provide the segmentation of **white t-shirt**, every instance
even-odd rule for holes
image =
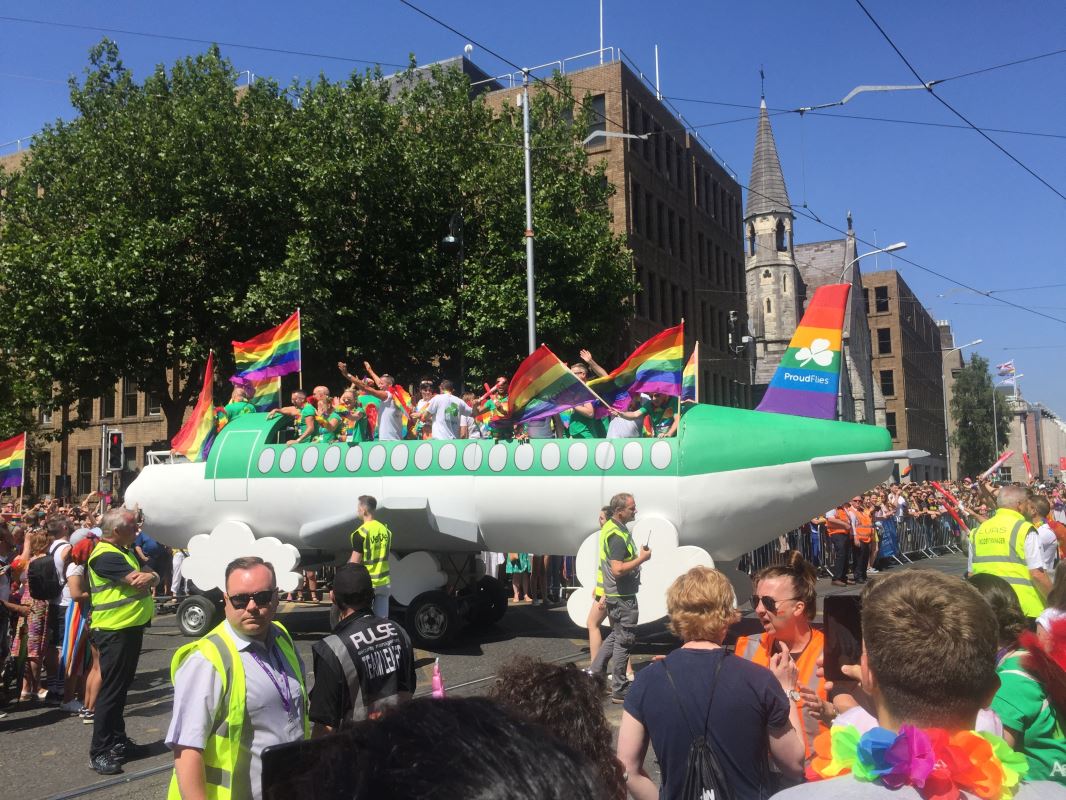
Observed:
[[[63,582],[63,593],[60,597],[50,601],[52,605],[69,606],[69,596],[65,583],[65,567],[64,562],[65,558],[69,556],[71,546],[65,538],[61,540],[55,540],[50,546],[50,552],[54,561],[56,573]]]
[[[526,424],[527,433],[530,439],[547,439],[554,438],[554,433],[551,426],[551,417],[531,422]]]
[[[627,420],[620,416],[612,416],[607,428],[606,439],[627,438],[642,438],[642,420]]]
[[[390,392],[387,397],[381,401],[378,409],[377,438],[382,441],[400,440],[404,438],[404,432],[402,422],[403,410]]]
[[[1034,528],[1026,536],[1024,543],[1024,550],[1027,568],[1031,569],[1045,569],[1045,565],[1043,552],[1038,532]]]
[[[458,439],[460,431],[460,415],[472,416],[474,410],[461,399],[451,394],[441,393],[432,398],[427,406],[427,410],[432,419],[432,438],[438,440]]]
[[[481,430],[473,416],[463,415],[460,418],[460,426],[468,428],[467,438],[474,439],[484,438]]]
[[[86,572],[84,565],[72,562],[67,565],[65,575],[65,579],[62,590],[60,606],[66,608],[71,604],[72,600],[69,585],[69,580],[72,575],[84,576]]]
[[[1046,522],[1037,529],[1038,536],[1045,570],[1050,573],[1054,570],[1058,552],[1058,538]]]

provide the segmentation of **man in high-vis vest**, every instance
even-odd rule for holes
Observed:
[[[623,493],[613,496],[610,502],[611,516],[602,527],[599,538],[599,559],[603,580],[603,590],[612,631],[602,644],[589,669],[593,673],[601,673],[610,666],[612,703],[623,703],[629,682],[626,677],[626,667],[636,635],[639,612],[636,595],[640,584],[640,566],[651,558],[651,551],[646,545],[638,549],[627,526],[635,519],[637,511],[634,495]]]
[[[376,595],[368,569],[360,564],[346,564],[336,570],[330,597],[338,611],[339,621],[328,635],[312,645],[314,679],[308,714],[313,724],[312,736],[316,737],[339,730],[364,719],[375,719],[391,708],[411,698],[416,688],[415,662],[412,645],[406,632],[396,623],[373,614],[370,609]]]
[[[224,800],[262,797],[261,755],[265,747],[310,738],[303,667],[289,632],[274,619],[279,602],[274,567],[256,556],[235,559],[225,568],[224,621],[203,638],[179,649],[172,658],[171,675],[175,687],[173,716],[165,742],[174,751],[175,766],[168,795],[169,800]]]
[[[996,513],[973,532],[970,539],[969,570],[971,574],[992,574],[1007,580],[1017,595],[1023,612],[1027,617],[1037,618],[1045,608],[1045,596],[1051,591],[1051,582],[1045,570],[1037,531],[1029,521],[1031,510],[1027,488],[1017,485],[1007,485],[998,490]]]
[[[375,519],[377,501],[373,496],[363,495],[358,498],[358,509],[364,523],[351,534],[352,553],[349,563],[362,563],[369,572],[373,583],[375,596],[372,609],[375,616],[385,619],[389,617],[390,578],[388,557],[391,550],[393,536],[391,530],[383,523]]]
[[[867,579],[867,572],[874,533],[873,511],[869,503],[859,496],[852,498],[851,505],[851,510],[854,522],[853,557],[855,583],[865,583]]]
[[[87,565],[92,611],[90,627],[92,639],[100,654],[101,685],[96,700],[92,741],[90,747],[90,767],[98,773],[107,775],[121,772],[121,763],[138,755],[138,748],[126,734],[123,715],[128,690],[135,676],[142,645],[144,629],[153,617],[155,607],[150,593],[160,577],[153,571],[142,569],[131,548],[138,531],[137,516],[134,512],[120,508],[106,511],[101,524],[102,538],[94,548]]]
[[[838,586],[846,586],[849,555],[851,551],[851,543],[854,536],[855,518],[849,503],[826,512],[825,517],[826,531],[833,550],[833,561],[832,584]]]

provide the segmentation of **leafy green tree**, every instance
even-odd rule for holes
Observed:
[[[237,97],[235,69],[214,50],[178,61],[168,72],[161,65],[139,85],[121,62],[115,45],[107,40],[93,48],[83,81],[71,80],[71,100],[78,116],[49,125],[34,139],[31,158],[8,181],[0,242],[0,279],[8,312],[0,326],[0,345],[15,358],[41,392],[52,393],[55,407],[97,395],[123,375],[159,397],[172,436],[200,383],[198,374],[209,349],[214,348],[225,363],[232,333],[249,314],[247,292],[283,261],[291,221],[293,192],[281,145],[293,108],[270,81],[258,81]]]
[[[994,462],[1008,441],[1012,414],[1008,404],[1002,395],[996,398],[997,424],[993,423],[993,384],[987,359],[975,354],[967,365],[957,373],[950,405],[950,412],[957,428],[952,440],[959,452],[961,475],[977,476]],[[998,440],[993,448],[993,440],[998,428]]]

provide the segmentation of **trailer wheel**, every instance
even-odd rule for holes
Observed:
[[[199,638],[208,632],[215,624],[220,615],[218,607],[209,599],[201,595],[192,595],[185,598],[179,606],[176,614],[179,629],[187,637]]]
[[[469,616],[470,625],[480,628],[487,628],[500,622],[507,611],[508,603],[511,593],[499,580],[489,576],[484,576],[478,582],[469,600],[471,605]]]
[[[424,648],[440,647],[446,645],[455,635],[459,626],[458,610],[454,599],[443,591],[435,590],[422,593],[414,598],[407,608],[406,615],[406,628],[415,644]]]

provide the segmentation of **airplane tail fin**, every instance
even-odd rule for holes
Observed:
[[[837,396],[840,378],[842,330],[850,284],[830,284],[817,288],[769,385],[762,401],[756,410],[825,419],[837,419]]]

